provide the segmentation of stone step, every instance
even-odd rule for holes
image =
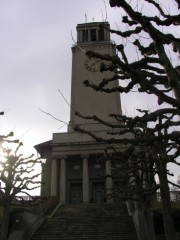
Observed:
[[[32,240],[44,240],[48,239],[55,240],[94,240],[92,239],[101,240],[138,240],[132,219],[128,214],[126,205],[121,203],[120,205],[114,204],[105,204],[97,205],[93,204],[85,205],[65,205],[59,208],[55,215],[51,219],[47,219],[45,223],[44,223],[33,237]]]

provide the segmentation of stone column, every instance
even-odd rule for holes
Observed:
[[[99,36],[98,31],[100,29],[96,29],[96,41],[98,41],[99,40]]]
[[[51,196],[57,196],[57,161],[58,160],[54,159],[52,161],[51,177]]]
[[[106,160],[105,170],[106,172],[106,188],[107,202],[112,202],[113,200],[111,196],[110,197],[108,196],[112,194],[112,177],[111,173],[112,175],[111,170],[111,162],[110,160]]]
[[[78,43],[81,39],[80,35],[80,31],[77,31],[77,41]]]
[[[83,203],[89,203],[89,176],[88,161],[88,155],[82,155],[83,163]]]
[[[60,201],[61,203],[65,203],[66,201],[66,156],[62,156],[60,162]]]

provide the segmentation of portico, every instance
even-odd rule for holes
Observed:
[[[66,148],[64,145],[64,150],[62,156],[59,151],[57,151],[56,147],[52,148],[54,151],[53,160],[47,158],[47,167],[50,160],[52,162],[51,169],[51,182],[46,182],[46,195],[56,196],[59,197],[61,203],[87,203],[94,202],[99,203],[103,201],[108,201],[105,196],[111,192],[112,185],[112,181],[110,161],[103,159],[103,151],[102,146],[98,146],[98,144],[94,142],[85,147],[86,152],[88,149],[89,154],[85,153],[83,150],[84,146],[80,142],[74,143],[73,149],[69,149],[68,155],[63,154],[66,152]],[[47,170],[44,165],[44,171],[48,171]],[[54,140],[57,138],[54,136]],[[59,139],[59,134],[57,136]],[[58,155],[55,154],[58,152]],[[63,146],[61,149],[63,150]]]

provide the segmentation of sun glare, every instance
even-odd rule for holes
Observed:
[[[41,180],[41,176],[37,174],[41,174],[41,163],[35,163],[32,161],[36,161],[37,157],[36,157],[32,154],[33,155],[28,154],[26,157],[23,153],[23,148],[21,143],[3,141],[0,145],[0,178],[2,174],[3,173],[5,177],[8,177],[9,172],[8,171],[9,167],[8,166],[12,165],[12,170],[14,166],[15,165],[17,172],[18,173],[15,173],[13,181],[15,185],[13,186],[18,186],[21,180],[22,181],[27,176],[31,178],[32,175],[32,177],[36,175],[39,177],[34,178],[34,180],[40,182]],[[28,194],[32,195],[39,195],[40,193],[40,187],[39,187],[34,190],[27,190]],[[27,185],[27,188],[31,189],[37,186],[37,184],[33,185],[30,181]],[[1,184],[1,189],[5,189],[5,185],[1,178],[0,182]],[[19,162],[20,159],[21,163],[16,165],[17,164],[14,164]],[[21,193],[20,193],[16,195],[25,195]]]

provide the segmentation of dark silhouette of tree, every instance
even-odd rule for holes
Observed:
[[[23,155],[19,153],[19,150],[22,145],[22,143],[17,140],[9,140],[9,137],[14,135],[11,133],[7,136],[0,136],[1,140],[0,169],[0,180],[2,184],[1,191],[0,201],[0,205],[3,206],[3,216],[1,228],[1,233],[0,235],[2,240],[6,240],[8,236],[9,217],[10,211],[12,204],[18,201],[20,202],[24,200],[23,199],[22,195],[30,196],[30,191],[40,187],[41,183],[38,178],[42,173],[34,173],[34,168],[36,163],[41,163],[40,159],[38,158],[35,159],[33,155],[27,157],[23,157]],[[8,148],[10,143],[11,148],[12,149]]]
[[[109,151],[115,153],[112,162],[120,161],[120,169],[116,168],[120,172],[125,168],[127,172],[127,182],[129,182],[128,194],[125,194],[127,199],[136,198],[145,212],[148,208],[148,205],[152,195],[159,189],[161,194],[163,216],[166,238],[166,240],[175,240],[175,236],[173,220],[171,212],[171,206],[169,190],[169,183],[179,187],[168,179],[168,175],[172,175],[168,170],[168,163],[180,165],[179,158],[180,150],[180,133],[179,129],[180,119],[180,68],[179,64],[180,44],[180,39],[177,33],[180,23],[180,14],[173,14],[166,5],[167,1],[139,0],[135,1],[117,0],[109,0],[110,6],[120,8],[122,12],[122,22],[119,27],[125,24],[127,30],[119,30],[109,29],[110,33],[118,35],[122,39],[122,43],[116,45],[117,55],[113,56],[100,54],[92,51],[85,52],[89,58],[96,58],[102,61],[100,72],[110,71],[115,74],[109,79],[104,78],[100,83],[96,85],[89,80],[84,80],[84,86],[93,88],[96,91],[108,93],[117,92],[128,94],[133,91],[155,96],[159,105],[159,109],[149,111],[146,109],[138,109],[138,114],[133,117],[123,116],[112,113],[111,115],[113,124],[105,122],[98,116],[84,116],[78,112],[76,114],[86,119],[90,118],[102,124],[109,126],[113,130],[108,132],[109,137],[105,140],[91,132],[81,129],[77,126],[74,130],[89,134],[98,141],[109,145]],[[172,0],[171,2],[177,13],[180,6],[179,0]],[[113,81],[120,81],[120,86],[116,88],[111,88],[109,84]],[[127,146],[123,153],[119,153],[115,145]],[[159,183],[154,182],[154,176],[158,174]],[[134,51],[129,52],[129,45],[133,45]],[[102,23],[99,28],[106,28]],[[136,56],[137,60],[133,60],[132,55]]]

